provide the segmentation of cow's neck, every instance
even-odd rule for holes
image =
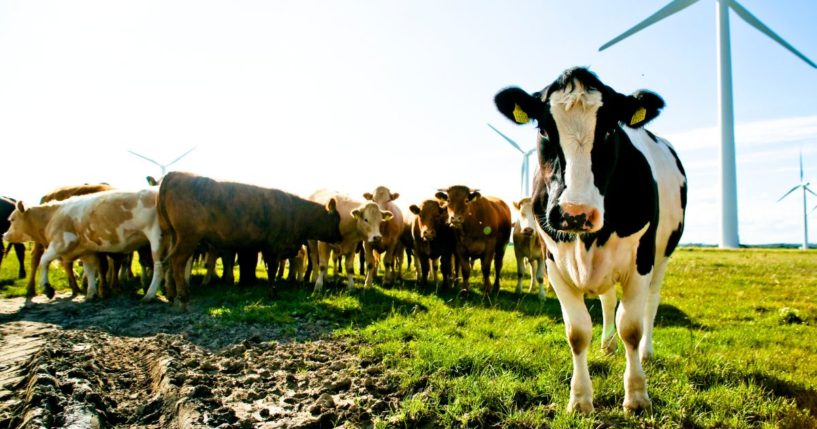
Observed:
[[[54,213],[59,209],[60,205],[47,204],[30,208],[27,214],[27,221],[30,227],[29,229],[30,235],[34,240],[36,242],[43,245],[48,245],[48,241],[45,234],[47,226]]]

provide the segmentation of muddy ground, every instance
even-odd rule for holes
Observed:
[[[375,419],[384,419],[401,399],[380,363],[361,359],[355,344],[350,339],[331,337],[329,321],[299,320],[285,327],[269,324],[214,323],[206,310],[191,303],[191,310],[181,315],[165,303],[141,304],[128,296],[88,303],[60,296],[50,302],[38,297],[36,305],[24,309],[22,298],[0,300],[0,428],[35,427],[118,427],[165,428],[169,427],[272,428],[371,427]]]

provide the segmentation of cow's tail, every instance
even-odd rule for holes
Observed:
[[[167,196],[169,183],[173,181],[175,174],[169,173],[161,180],[157,197],[157,212],[159,224],[162,234],[162,254],[164,254],[163,265],[169,264],[169,259],[174,249],[176,241],[176,232],[173,227],[167,211]]]

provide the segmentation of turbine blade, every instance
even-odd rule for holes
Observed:
[[[697,2],[699,0],[674,0],[650,16],[623,33],[603,45],[599,49],[600,52],[651,25],[688,7]]]
[[[817,197],[817,193],[816,193],[809,188],[807,183],[804,187],[805,190],[813,195]]]
[[[194,146],[186,152],[175,159],[169,163],[164,166],[167,167],[168,167],[173,164],[180,160],[198,147]]]
[[[130,150],[128,150],[129,153],[143,159],[156,165],[160,167],[161,167],[161,164],[160,164],[154,160],[146,157],[142,155],[137,153]]]
[[[487,124],[489,127],[502,137],[515,148],[519,151],[524,154],[525,153],[517,143],[498,130],[490,124]]]
[[[816,206],[808,213],[810,214],[814,212],[816,209],[817,211],[817,206]]]
[[[800,176],[800,182],[803,183],[803,171],[802,152],[802,148],[800,151],[799,158]]]
[[[817,68],[817,65],[774,32],[735,0],[730,0],[730,6],[735,12],[739,16],[746,22],[785,48],[805,62],[814,68]]]
[[[531,155],[536,152],[536,148],[534,148],[525,153],[525,156],[526,158],[530,156]]]
[[[790,189],[790,190],[777,200],[777,202],[779,202],[786,197],[798,189],[802,185],[797,185]]]

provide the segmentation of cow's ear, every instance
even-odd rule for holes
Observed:
[[[366,200],[371,201],[373,198],[373,194],[367,192],[363,194],[363,196]]]
[[[526,124],[532,119],[536,119],[540,118],[544,111],[545,105],[537,94],[532,95],[517,87],[510,87],[501,91],[496,95],[494,100],[497,108],[502,114],[512,121],[518,124]]]
[[[396,192],[390,194],[391,201],[393,201],[399,198],[400,194]]]
[[[17,201],[16,206],[17,210],[22,213],[23,213],[27,210],[26,209],[23,202],[21,201]]]
[[[409,209],[413,214],[418,215],[419,215],[421,211],[419,207],[416,205],[411,205],[409,208]]]
[[[513,201],[513,206],[518,210],[520,209],[523,201],[521,200],[517,202],[515,201]]]
[[[150,186],[154,186],[158,185],[159,182],[152,176],[146,176],[146,180],[147,182]]]
[[[362,215],[362,213],[359,209],[355,209],[351,211],[351,215],[352,215],[354,219],[360,219]]]
[[[445,192],[441,191],[440,191],[435,194],[435,196],[436,198],[441,201],[446,201],[448,200],[448,196]]]
[[[332,213],[337,211],[336,206],[336,200],[333,198],[327,202],[327,203],[325,207],[327,211],[327,212]]]
[[[661,97],[650,91],[644,90],[640,90],[626,97],[620,110],[622,113],[618,119],[633,128],[638,128],[642,127],[658,116],[665,103]]]
[[[393,215],[391,211],[381,211],[381,214],[383,218],[383,221],[388,221],[392,219],[393,217]]]
[[[481,197],[481,193],[477,190],[475,190],[470,192],[468,198],[468,202],[471,202],[475,201]]]

